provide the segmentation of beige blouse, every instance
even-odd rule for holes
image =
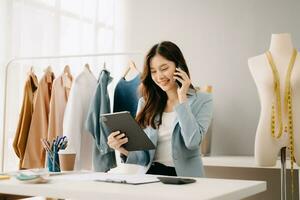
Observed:
[[[24,157],[22,164],[22,168],[43,168],[45,161],[45,151],[42,146],[41,139],[47,138],[48,128],[48,124],[49,106],[52,89],[52,85],[54,78],[54,73],[50,71],[46,71],[39,83],[36,95],[36,99],[34,103],[34,109],[33,113],[29,132]]]
[[[21,111],[19,115],[19,120],[13,143],[13,147],[16,154],[19,157],[20,161],[19,165],[19,169],[23,169],[21,165],[23,161],[26,145],[30,126],[34,107],[33,108],[34,99],[38,85],[38,80],[35,74],[31,73],[30,73],[27,78],[26,82],[25,82],[23,98],[22,106]]]
[[[71,74],[64,73],[54,80],[52,89],[52,93],[50,103],[49,123],[48,132],[48,140],[51,141],[57,136],[62,136],[63,134],[63,121],[65,109],[67,102],[73,78]]]

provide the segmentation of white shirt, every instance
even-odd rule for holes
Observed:
[[[162,123],[159,127],[158,132],[158,141],[155,154],[154,157],[154,162],[158,162],[163,164],[167,166],[171,166],[174,167],[174,164],[172,156],[172,148],[171,143],[173,130],[172,129],[174,121],[176,117],[176,113],[174,112],[163,112],[162,117]]]
[[[69,97],[64,116],[63,127],[63,135],[67,137],[68,141],[68,145],[65,152],[76,152],[75,164],[74,169],[77,170],[92,170],[92,150],[93,142],[91,134],[87,131],[85,127],[85,123],[92,96],[93,96],[97,85],[97,80],[93,74],[86,68],[77,76],[72,85],[70,92]]]

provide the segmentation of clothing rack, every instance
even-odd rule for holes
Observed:
[[[5,154],[6,136],[6,122],[7,102],[7,97],[8,73],[9,69],[12,65],[11,64],[18,61],[33,60],[55,59],[76,58],[98,57],[122,56],[138,55],[142,55],[142,53],[136,52],[118,52],[114,53],[108,53],[88,54],[69,55],[55,56],[51,56],[31,57],[19,57],[11,59],[7,64],[5,68],[5,73],[4,94],[4,101],[3,122],[3,130],[2,143],[1,152],[0,168],[0,172],[4,171]]]

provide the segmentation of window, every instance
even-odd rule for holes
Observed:
[[[84,54],[114,51],[113,46],[114,35],[115,30],[114,23],[114,4],[115,0],[13,0],[9,2],[12,14],[11,35],[11,47],[12,57],[41,56],[79,54]],[[10,76],[8,81],[10,88],[7,100],[8,100],[6,116],[7,121],[6,128],[5,154],[4,157],[5,163],[4,170],[12,170],[17,169],[19,161],[13,150],[12,145],[18,120],[22,98],[22,93],[27,71],[31,65],[38,65],[35,71],[39,78],[43,73],[43,68],[46,68],[49,64],[53,65],[53,69],[56,75],[61,73],[63,63],[59,61],[53,61],[47,60],[38,62],[32,61],[24,62],[21,66],[15,67],[8,73],[18,75],[14,76]],[[71,71],[75,75],[79,72],[81,68],[75,67]],[[70,59],[70,65],[80,65]]]

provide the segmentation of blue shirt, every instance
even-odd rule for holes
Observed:
[[[107,138],[110,133],[106,128],[100,121],[100,114],[110,113],[110,100],[107,89],[108,84],[112,81],[112,77],[111,77],[109,72],[105,70],[102,70],[99,77],[97,87],[93,98],[90,106],[87,118],[86,123],[87,130],[91,133],[94,139],[93,156],[93,162],[94,170],[98,172],[105,172],[116,166],[115,151],[109,147],[107,143]]]
[[[138,87],[140,83],[140,75],[138,75],[133,79],[129,81],[128,81],[123,78],[120,79],[115,89],[114,94],[114,101],[113,112],[128,111],[129,111],[134,118],[136,114],[139,97],[138,92]]]

